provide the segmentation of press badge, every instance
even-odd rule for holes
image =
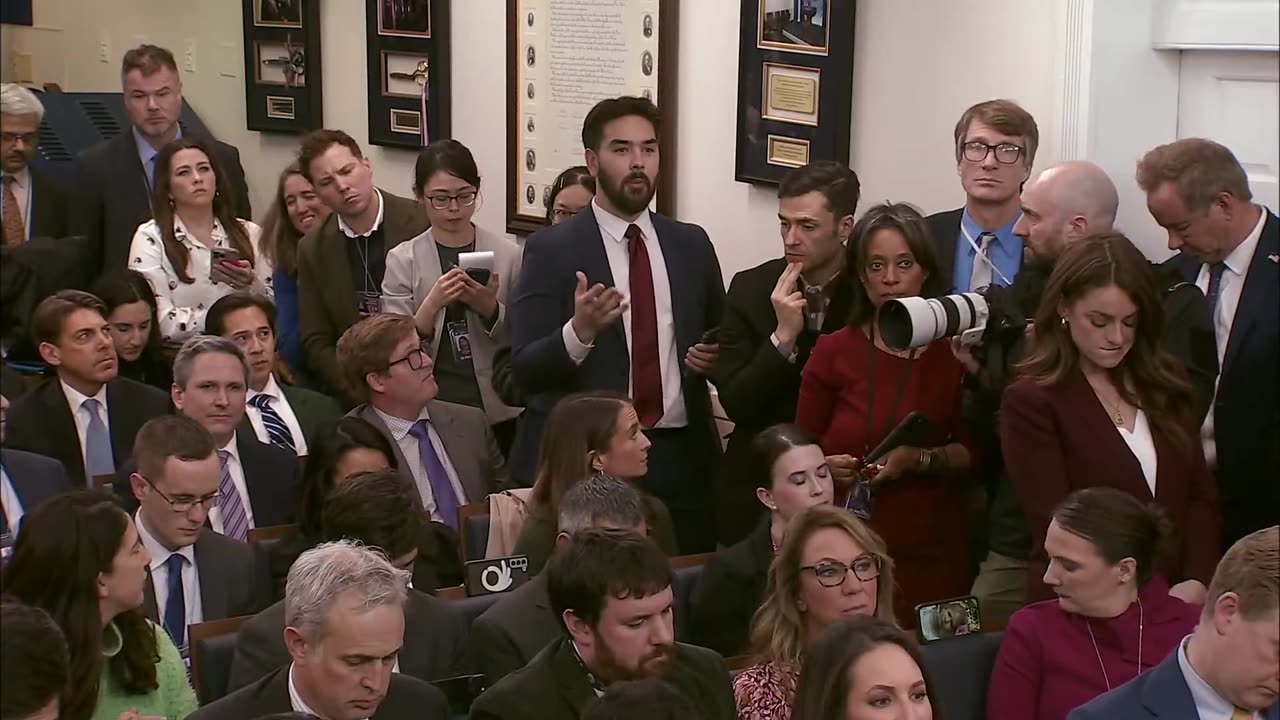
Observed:
[[[469,337],[468,326],[466,320],[447,323],[446,330],[449,336],[455,358],[461,361],[467,361],[472,359],[472,349]]]
[[[870,520],[872,511],[873,497],[872,488],[868,482],[859,480],[854,482],[850,490],[845,506],[858,518],[865,521]]]
[[[382,298],[380,293],[361,291],[357,293],[357,307],[359,316],[363,319],[377,315],[382,314]]]

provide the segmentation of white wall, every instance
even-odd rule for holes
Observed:
[[[863,182],[863,206],[886,199],[911,201],[927,212],[957,206],[964,201],[952,161],[951,134],[956,117],[971,103],[997,96],[1021,101],[1039,120],[1042,144],[1035,166],[1044,167],[1058,159],[1059,70],[1057,60],[1062,0],[864,0],[858,3],[855,45],[851,164]],[[188,39],[195,42],[196,71],[183,70],[185,95],[217,136],[240,147],[256,208],[265,209],[278,171],[292,158],[295,138],[245,131],[241,3],[234,0],[40,0],[35,7],[36,29],[4,28],[4,52],[32,52],[37,83],[57,82],[68,91],[117,90],[119,60],[124,50],[144,40],[170,47],[184,66]],[[705,226],[716,244],[726,276],[778,254],[775,191],[733,181],[738,41],[731,21],[740,12],[740,0],[680,1],[679,119],[677,125],[677,215]],[[505,225],[505,3],[500,0],[454,0],[452,6],[453,134],[475,152],[488,198],[477,214],[479,223],[497,231]],[[325,125],[346,129],[363,144],[367,134],[364,8],[358,0],[320,0],[322,6]],[[379,184],[395,193],[409,192],[414,153],[373,147],[369,151]],[[108,62],[100,62],[100,44],[106,40]],[[7,79],[11,66],[7,56],[0,65]]]

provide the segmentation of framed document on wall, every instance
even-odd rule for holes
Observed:
[[[586,113],[600,100],[626,95],[649,97],[660,108],[662,121],[659,135],[660,171],[656,197],[657,209],[667,215],[674,213],[677,23],[677,0],[614,0],[604,3],[581,0],[507,0],[508,76],[507,232],[525,235],[546,225],[546,199],[555,177],[567,167],[585,164],[581,132]]]
[[[777,184],[789,169],[820,160],[849,161],[854,18],[855,0],[743,0],[740,35],[736,178],[740,182]]]
[[[243,0],[246,107],[247,129],[256,131],[288,133],[300,133],[323,126],[320,51],[319,0]]]
[[[449,0],[367,0],[367,40],[369,144],[417,149],[433,140],[450,137]]]

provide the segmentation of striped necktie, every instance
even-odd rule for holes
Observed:
[[[249,403],[260,411],[262,421],[270,443],[288,451],[296,454],[296,446],[292,434],[284,420],[271,405],[272,396],[260,393],[250,398]]]
[[[217,500],[224,535],[242,542],[246,542],[249,525],[241,497],[231,476],[229,466],[230,454],[227,450],[218,449],[218,456],[221,469]]]

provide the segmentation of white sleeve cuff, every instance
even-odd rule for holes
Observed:
[[[583,344],[576,334],[572,327],[572,321],[570,320],[563,325],[562,332],[562,337],[565,348],[570,358],[576,365],[580,365],[586,358],[594,345]]]
[[[789,362],[794,363],[796,359],[796,352],[794,346],[784,346],[781,342],[776,333],[772,333],[769,339],[775,349]]]

